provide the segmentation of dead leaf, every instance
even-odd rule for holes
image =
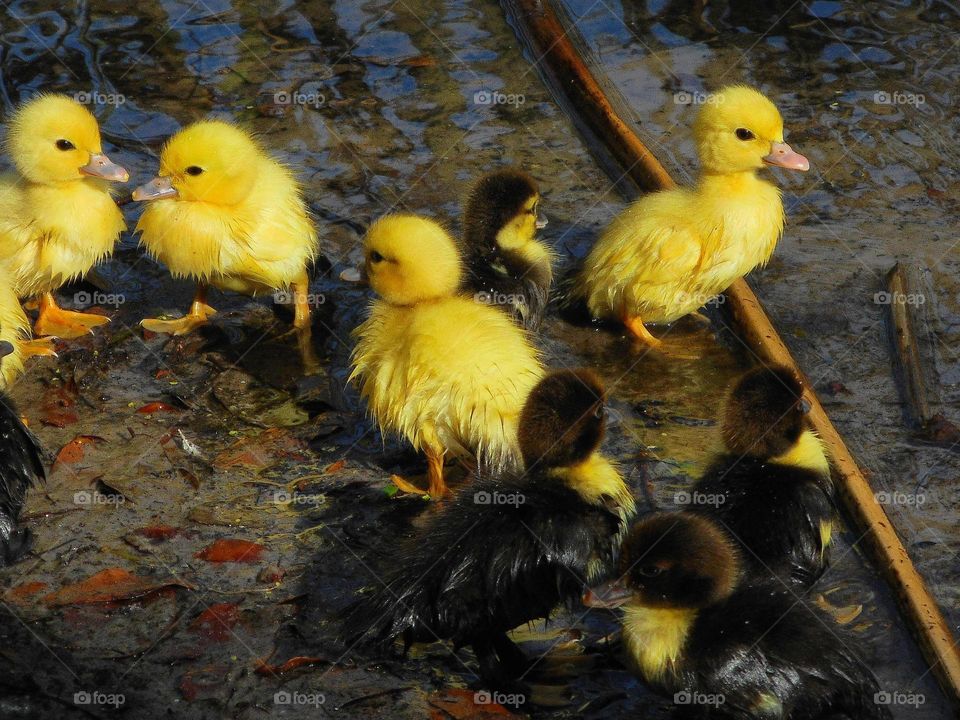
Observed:
[[[244,469],[259,472],[285,459],[294,460],[306,460],[303,444],[291,435],[290,431],[280,428],[269,428],[255,436],[242,438],[218,455],[214,460],[214,466],[220,469]]]
[[[57,455],[53,465],[54,471],[60,464],[73,464],[83,460],[85,453],[85,447],[106,441],[103,437],[88,435],[78,435],[71,441],[62,447]]]
[[[59,590],[44,596],[43,600],[48,605],[53,607],[71,605],[101,604],[122,601],[127,601],[151,595],[167,588],[176,587],[195,589],[194,587],[180,580],[169,578],[159,581],[152,578],[136,576],[123,568],[107,568],[77,583],[65,586]]]
[[[59,428],[63,428],[78,421],[78,416],[75,409],[77,393],[75,382],[68,385],[52,387],[47,390],[44,395],[40,417],[40,422],[44,425]]]
[[[154,414],[160,412],[181,412],[181,410],[164,402],[157,401],[146,404],[136,411],[141,414]]]
[[[153,541],[158,542],[171,539],[179,533],[179,529],[175,527],[159,524],[161,525],[155,525],[143,527],[135,532]]]
[[[239,539],[219,539],[204,549],[196,553],[194,557],[214,563],[232,562],[253,564],[259,561],[265,548],[261,544]]]
[[[215,642],[225,642],[232,633],[232,628],[240,621],[240,614],[238,605],[234,603],[219,603],[210,606],[203,612],[190,624],[189,629],[193,632]]]
[[[326,664],[331,663],[328,658],[313,656],[296,656],[279,665],[273,665],[269,664],[265,661],[257,661],[255,668],[256,673],[262,675],[279,675],[301,667]]]
[[[48,587],[47,582],[37,581],[32,581],[20,585],[10,589],[5,595],[5,598],[12,603],[18,605],[25,605],[32,597]]]
[[[475,703],[475,697],[479,694],[472,690],[464,688],[451,688],[433,694],[428,699],[429,704],[433,706],[434,710],[431,714],[431,720],[439,718],[455,718],[455,720],[484,720],[495,717],[509,717],[513,715],[508,709],[499,704],[491,702],[480,704]]]
[[[325,474],[334,474],[338,472],[344,468],[346,464],[346,459],[341,459],[327,466],[324,471]]]

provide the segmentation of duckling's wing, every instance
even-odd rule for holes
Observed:
[[[43,480],[45,476],[38,442],[31,432],[23,425],[15,408],[9,399],[0,392],[0,566],[14,559],[15,548],[18,544],[16,524],[27,490],[35,480]]]

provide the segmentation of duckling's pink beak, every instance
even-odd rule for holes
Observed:
[[[129,172],[124,168],[114,163],[103,153],[95,153],[90,156],[88,164],[79,168],[79,173],[113,182],[127,182],[129,179]]]
[[[582,597],[582,602],[585,606],[611,609],[619,607],[632,598],[633,592],[620,580],[606,582],[595,588],[588,589]]]
[[[763,161],[768,164],[793,170],[808,171],[810,166],[808,159],[804,156],[796,152],[786,142],[773,142],[771,145],[771,152],[763,158]]]
[[[133,201],[148,201],[166,198],[174,198],[178,197],[178,192],[172,185],[172,178],[160,176],[155,178],[147,183],[136,188],[132,194]]]

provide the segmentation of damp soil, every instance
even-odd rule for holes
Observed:
[[[185,339],[143,334],[140,318],[186,310],[192,291],[143,255],[128,231],[113,257],[85,282],[60,293],[68,307],[93,297],[112,322],[89,338],[59,343],[59,358],[34,361],[11,393],[45,448],[49,479],[30,493],[24,515],[36,534],[33,554],[0,575],[0,717],[235,717],[467,718],[500,715],[504,707],[473,704],[477,681],[472,654],[437,644],[417,649],[408,659],[360,657],[335,642],[340,613],[358,590],[378,583],[375,569],[431,509],[421,498],[390,496],[389,474],[422,472],[421,461],[393,438],[381,438],[346,381],[352,330],[363,317],[368,292],[338,278],[360,260],[359,238],[370,220],[397,208],[434,215],[456,230],[462,197],[478,174],[513,162],[541,179],[549,225],[544,234],[564,263],[580,255],[625,202],[545,88],[495,1],[256,3],[244,2],[125,4],[96,0],[63,9],[17,0],[0,21],[0,90],[5,110],[39,90],[88,93],[103,127],[108,152],[139,181],[150,179],[163,138],[183,124],[210,115],[234,118],[256,131],[301,177],[328,258],[315,268],[313,341],[322,371],[305,377],[286,311],[268,299],[212,294],[218,313],[209,327]],[[791,143],[810,157],[814,169],[804,176],[777,173],[788,210],[788,229],[773,261],[750,280],[877,490],[897,499],[886,508],[954,630],[960,622],[959,454],[916,441],[892,370],[883,306],[874,302],[884,274],[897,259],[925,266],[930,288],[922,313],[939,410],[960,423],[960,290],[956,278],[956,114],[958,10],[947,3],[717,3],[699,17],[685,3],[585,2],[564,4],[590,62],[669,170],[681,181],[695,177],[687,100],[724,82],[745,81],[762,86],[784,111]],[[617,332],[547,320],[541,343],[550,365],[595,367],[611,389],[611,420],[605,450],[620,463],[638,499],[669,509],[720,447],[715,418],[727,384],[752,361],[724,325],[722,308],[710,308],[711,326],[688,321],[662,331],[691,357],[681,360],[645,353]],[[819,589],[834,606],[863,605],[860,615],[836,631],[877,674],[885,691],[923,697],[924,703],[893,707],[897,718],[947,718],[952,716],[883,585],[848,528]],[[600,639],[616,627],[611,615],[575,610],[520,635],[530,653],[587,651],[594,661],[569,679],[570,705],[536,712],[542,717],[660,718],[674,709],[626,672]],[[131,229],[140,211],[129,203],[123,208]]]

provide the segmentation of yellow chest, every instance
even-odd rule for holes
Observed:
[[[95,264],[110,254],[120,235],[126,228],[122,213],[103,185],[92,181],[78,181],[51,186],[30,186],[23,188],[22,235],[10,263],[17,275],[18,290],[23,294],[54,288],[70,278],[84,274]]]
[[[614,503],[624,520],[629,520],[636,514],[635,501],[618,469],[605,457],[599,453],[593,453],[588,459],[574,466],[556,469],[552,472],[562,479],[587,502],[598,505],[605,504],[607,498]]]
[[[788,452],[771,459],[773,463],[797,467],[817,472],[829,478],[830,472],[829,462],[826,455],[823,442],[816,433],[811,430],[806,430],[801,435],[797,443]]]
[[[623,620],[623,638],[629,658],[641,675],[649,682],[660,685],[667,684],[682,662],[683,648],[696,614],[696,610],[680,609],[656,609],[632,604],[625,606]]]

